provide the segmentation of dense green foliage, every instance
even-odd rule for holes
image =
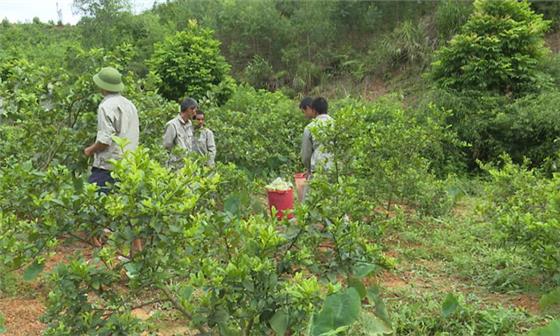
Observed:
[[[19,210],[15,199],[5,200],[3,206],[6,216],[1,222],[3,267],[17,268],[32,263],[25,272],[31,280],[40,273],[44,259],[42,255],[60,243],[59,237],[64,234],[83,241],[87,240],[75,232],[98,235],[107,229],[105,246],[95,250],[89,263],[81,255],[68,264],[59,266],[52,276],[52,289],[45,321],[50,325],[47,334],[54,335],[117,331],[133,334],[143,326],[129,315],[136,302],[154,301],[150,297],[159,297],[159,301],[168,302],[183,315],[184,319],[200,330],[208,328],[227,334],[261,334],[270,328],[268,321],[278,329],[278,319],[285,319],[283,329],[306,330],[309,317],[328,294],[340,291],[340,285],[334,283],[322,289],[318,281],[327,281],[326,274],[340,274],[353,279],[351,283],[361,291],[364,286],[358,279],[376,270],[375,264],[384,263],[378,249],[366,237],[374,238],[369,227],[353,223],[351,232],[343,228],[344,222],[337,223],[340,228],[325,237],[321,226],[313,226],[323,217],[309,216],[303,209],[298,214],[298,222],[282,222],[283,229],[279,231],[275,219],[259,216],[239,217],[237,211],[228,208],[223,212],[213,206],[224,196],[220,186],[228,177],[219,174],[229,172],[220,168],[214,173],[189,162],[178,172],[171,171],[150,158],[147,150],[140,149],[115,164],[116,191],[107,196],[97,193],[94,186],[72,178],[70,172],[62,167],[51,168],[45,175],[32,170],[36,182],[43,182],[41,195],[33,198],[31,222],[16,221],[7,214]],[[4,191],[20,181],[10,177],[21,175],[20,170],[6,171],[2,187]],[[144,249],[130,258],[129,252],[132,241],[139,238],[144,241]],[[340,323],[331,327],[349,326],[358,316],[342,317]],[[335,297],[324,302],[326,306],[348,299]],[[360,312],[360,299],[351,297]],[[27,184],[27,194],[33,193],[33,186]],[[333,243],[327,248],[320,248],[325,241]],[[323,316],[319,313],[315,323],[322,323]]]
[[[475,1],[474,11],[458,34],[436,52],[430,75],[436,87],[426,101],[435,104],[452,112],[447,119],[462,141],[469,145],[464,147],[468,166],[476,168],[476,160],[489,161],[496,160],[503,153],[507,153],[517,162],[522,162],[525,156],[535,165],[541,164],[547,157],[555,155],[556,148],[554,141],[557,137],[557,116],[555,104],[558,93],[552,82],[557,76],[554,58],[544,44],[544,34],[548,28],[549,22],[542,19],[542,15],[533,12],[528,2],[510,1]]]
[[[530,159],[532,166],[541,164],[549,157],[554,156],[558,150],[557,141],[559,126],[558,122],[559,118],[557,106],[559,94],[557,90],[548,90],[539,94],[533,94],[515,99],[506,96],[494,95],[482,95],[476,92],[455,93],[444,90],[432,90],[424,101],[428,104],[434,104],[452,112],[446,119],[460,139],[469,145],[461,148],[465,154],[466,161],[472,168],[476,167],[476,160],[488,161],[497,160],[502,153],[508,153],[515,162],[521,163],[526,158]],[[456,147],[447,148],[448,159],[454,156],[458,162],[462,160]]]
[[[557,316],[555,311],[539,320],[515,308],[488,306],[470,291],[475,285],[488,291],[524,290],[528,283],[539,293],[559,284],[557,140],[560,129],[558,110],[560,62],[543,44],[548,23],[536,11],[554,22],[555,5],[522,1],[357,1],[304,1],[176,0],[154,5],[153,9],[134,16],[127,0],[75,0],[75,5],[84,16],[75,27],[52,23],[13,24],[4,20],[0,26],[0,286],[3,296],[17,293],[16,279],[43,282],[46,297],[45,335],[137,335],[157,330],[161,317],[210,335],[347,335],[518,334]],[[81,150],[95,138],[96,108],[102,97],[92,83],[92,75],[105,66],[114,66],[124,74],[125,94],[139,108],[141,147],[114,164],[117,183],[107,196],[86,182],[90,163]],[[293,173],[302,171],[298,149],[305,122],[296,98],[308,94],[327,96],[334,122],[313,129],[313,136],[332,154],[334,168],[315,172],[306,202],[295,207],[294,219],[278,221],[267,211],[263,185],[279,176],[291,181]],[[184,167],[174,172],[165,166],[168,153],[160,146],[165,123],[178,113],[178,101],[185,96],[197,98],[206,114],[206,125],[215,132],[218,151],[216,168],[210,169],[196,156],[186,158]],[[400,272],[404,279],[425,276],[432,267],[426,255],[454,265],[444,271],[449,283],[474,278],[465,296],[447,283],[422,286],[406,288],[386,284],[386,278]],[[481,162],[495,161],[505,151],[511,158],[502,166],[481,163],[490,178],[483,189],[470,180]],[[460,217],[455,202],[464,195],[481,199],[479,213]],[[74,251],[51,270],[51,255],[67,245]],[[144,307],[154,314],[141,322],[133,312]],[[144,243],[141,252],[130,248],[138,238]],[[93,236],[104,240],[102,247],[91,243]],[[550,331],[558,325],[554,322],[536,333]],[[402,261],[412,255],[413,270]]]
[[[462,28],[461,33],[453,37],[446,46],[436,52],[436,60],[433,64],[432,75],[435,81],[442,87],[461,91],[476,90],[518,95],[530,91],[538,91],[550,81],[539,68],[539,64],[547,50],[544,46],[544,34],[548,28],[548,23],[530,9],[529,3],[512,0],[506,1],[498,1],[476,0],[474,6],[474,12]]]
[[[445,112],[433,110],[431,117],[425,118],[403,108],[401,103],[394,98],[388,97],[372,104],[349,99],[336,102],[341,105],[334,115],[336,122],[330,128],[318,131],[317,137],[324,140],[326,148],[333,154],[336,165],[334,171],[329,173],[345,179],[346,184],[358,187],[359,199],[368,200],[372,208],[382,204],[389,211],[394,203],[402,205],[406,203],[429,213],[439,213],[447,209],[446,194],[435,177],[433,164],[437,162],[444,143],[456,141],[454,135],[447,130],[444,124]]]
[[[190,96],[199,99],[211,95],[213,90],[219,102],[224,102],[231,92],[232,80],[229,76],[229,66],[220,54],[219,42],[212,37],[212,31],[199,27],[195,21],[191,21],[187,31],[179,32],[160,43],[156,43],[154,53],[148,63],[152,71],[161,78],[160,92],[165,98],[175,101],[179,101],[184,97]]]
[[[296,108],[296,103],[280,93],[272,93],[265,91],[259,91],[246,86],[240,86],[224,106],[208,108],[207,125],[220,136],[218,159],[227,162],[233,162],[239,167],[259,176],[274,175],[280,173],[290,173],[300,163],[299,144],[304,123],[303,115]]]
[[[492,175],[493,183],[489,186],[487,202],[483,208],[484,213],[489,220],[495,223],[502,234],[503,241],[514,246],[522,247],[521,251],[534,261],[536,266],[551,275],[557,274],[560,266],[560,256],[558,250],[558,244],[560,240],[560,225],[558,221],[559,203],[558,174],[554,174],[552,179],[544,178],[539,171],[522,166],[515,165],[506,156],[503,168],[499,168],[488,166],[484,168]]]

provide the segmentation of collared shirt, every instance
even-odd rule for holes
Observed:
[[[184,121],[180,114],[166,124],[165,132],[163,138],[163,146],[171,152],[176,147],[188,153],[193,150],[193,126],[191,120]],[[170,156],[168,164],[171,166],[175,166],[180,167],[181,157],[170,153]]]
[[[192,151],[193,132],[193,128],[192,124],[190,120],[184,121],[180,114],[173,119],[169,121],[166,125],[165,132],[163,138],[163,144],[166,149],[171,150],[176,146],[185,150],[189,152]]]
[[[113,141],[112,136],[128,139],[128,143],[124,148],[125,151],[137,149],[139,141],[139,120],[137,110],[132,102],[118,93],[114,93],[106,95],[98,107],[97,116],[98,121],[96,142],[108,145],[106,149],[94,154],[94,158],[93,167],[109,170],[113,168],[109,160],[113,159],[117,160],[122,158],[123,152],[119,146]]]
[[[194,136],[193,149],[196,152],[202,155],[208,155],[208,160],[207,164],[210,166],[214,166],[215,162],[216,151],[216,147],[213,132],[209,129],[203,126],[203,128],[195,130]]]
[[[313,136],[313,129],[335,120],[327,114],[320,114],[305,127],[302,141],[301,152],[301,156],[304,166],[308,172],[312,173],[316,171],[318,165],[322,165],[327,170],[331,168],[332,164],[332,154],[324,152],[323,147]]]

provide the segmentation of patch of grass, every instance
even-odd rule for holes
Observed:
[[[552,287],[543,281],[539,271],[518,251],[514,251],[504,246],[499,239],[499,233],[491,223],[481,221],[476,214],[476,205],[482,194],[470,194],[462,198],[451,213],[441,218],[412,218],[402,221],[396,221],[387,229],[388,237],[385,243],[386,252],[392,254],[399,262],[394,271],[377,279],[383,286],[387,304],[395,330],[395,335],[519,335],[545,324],[548,317],[538,307],[538,298]],[[449,292],[457,294],[461,308],[446,318],[442,313],[442,303]]]
[[[41,275],[39,279],[32,282],[28,282],[23,280],[20,272],[0,272],[0,298],[8,298],[12,297],[27,298],[34,298],[41,295],[45,295],[49,292],[44,288],[45,282]]]
[[[19,291],[18,286],[19,288],[19,284],[18,277],[12,272],[10,273],[4,272],[0,276],[0,297],[11,297],[17,295]]]
[[[461,209],[461,214],[453,213],[441,219],[423,220],[421,224],[412,222],[404,224],[394,229],[392,240],[399,242],[397,250],[406,260],[437,260],[445,262],[444,272],[467,279],[472,282],[491,291],[505,292],[510,291],[535,291],[537,287],[548,288],[539,280],[539,272],[530,261],[510,249],[503,246],[498,238],[497,233],[491,223],[480,222],[475,215],[476,198],[465,198],[457,207]]]
[[[450,316],[444,317],[442,310],[442,304],[447,293],[443,292],[420,292],[414,289],[402,288],[393,292],[394,297],[387,300],[389,310],[392,314],[391,318],[396,335],[413,335],[417,336],[430,335],[516,335],[523,333],[541,324],[543,319],[532,317],[522,310],[516,308],[512,309],[503,307],[499,305],[485,306],[476,295],[458,296],[459,306]]]

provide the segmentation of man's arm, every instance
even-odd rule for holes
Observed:
[[[167,150],[171,150],[173,148],[175,141],[176,135],[176,131],[174,126],[170,123],[166,125],[166,127],[165,132],[163,138],[163,145]]]
[[[310,173],[311,165],[311,158],[313,151],[313,145],[311,135],[311,133],[307,127],[304,130],[302,141],[301,150],[301,156],[303,164],[308,173]]]
[[[84,154],[87,156],[91,156],[99,152],[106,150],[112,143],[112,136],[116,134],[116,132],[113,124],[114,122],[110,116],[107,112],[103,107],[99,107],[97,116],[98,120],[97,134],[95,143],[91,145],[84,149]]]
[[[89,146],[84,149],[84,154],[89,157],[90,156],[94,155],[95,153],[100,152],[106,150],[109,146],[109,145],[98,142],[95,142],[95,143]]]
[[[213,132],[209,130],[207,136],[207,147],[209,158],[208,163],[210,166],[214,166],[215,162],[216,152],[216,148],[214,136]]]

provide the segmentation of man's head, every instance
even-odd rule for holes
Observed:
[[[190,120],[195,116],[197,108],[198,108],[198,104],[195,99],[191,98],[186,98],[181,104],[180,108],[181,110],[181,114],[183,117],[185,121]]]
[[[124,88],[124,84],[122,82],[122,77],[118,70],[112,67],[103,67],[97,74],[93,76],[93,80],[95,84],[99,87],[104,95],[110,93],[117,93],[121,92]]]
[[[326,114],[328,113],[328,104],[326,99],[322,97],[318,97],[313,100],[311,104],[311,108],[317,115]]]
[[[204,127],[205,119],[205,115],[203,111],[201,110],[197,110],[194,118],[196,122],[195,123],[195,127],[200,128]]]
[[[303,112],[304,113],[304,117],[308,119],[311,119],[315,117],[315,115],[312,110],[311,107],[313,100],[311,97],[304,97],[301,101],[299,107]]]

